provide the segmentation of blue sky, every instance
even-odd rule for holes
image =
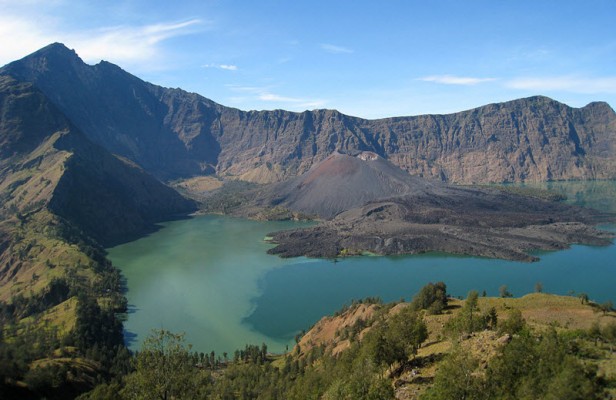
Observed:
[[[494,102],[541,94],[577,107],[600,99],[616,107],[616,1],[519,0],[515,1],[357,1],[180,1],[135,1],[0,0],[0,65],[20,58],[52,42],[63,42],[91,64],[107,60],[152,83],[196,92],[222,104],[246,110],[279,108],[296,111],[319,108],[334,108],[348,114],[367,118],[455,112]]]

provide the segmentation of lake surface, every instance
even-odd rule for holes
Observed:
[[[464,297],[469,290],[487,291],[488,295],[498,295],[498,288],[504,283],[516,297],[532,292],[536,282],[542,282],[545,292],[563,294],[584,292],[597,301],[616,300],[616,246],[598,247],[575,245],[564,251],[540,253],[541,261],[534,263],[526,263],[439,254],[391,257],[359,257],[340,259],[336,262],[303,258],[283,259],[265,254],[270,245],[263,240],[268,233],[302,225],[290,222],[258,222],[219,216],[201,216],[190,219],[165,223],[160,231],[138,240],[109,249],[109,257],[126,277],[130,310],[125,326],[129,345],[135,349],[154,327],[185,333],[187,341],[198,351],[232,352],[247,343],[258,344],[265,342],[272,351],[281,352],[292,346],[294,335],[354,299],[377,295],[386,301],[409,298],[427,282],[444,281],[450,294]],[[565,193],[573,203],[616,213],[616,181],[564,182],[535,185]],[[613,225],[605,229],[616,230]]]

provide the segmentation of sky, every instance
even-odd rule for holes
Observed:
[[[74,50],[88,65],[107,60],[144,80],[166,87],[177,87],[200,94],[221,104],[246,110],[281,109],[299,111],[326,108],[365,118],[451,113],[487,104],[536,95],[545,95],[572,106],[581,107],[593,101],[605,101],[616,107],[616,1],[612,0],[518,0],[514,1],[470,0],[295,1],[183,0],[76,1],[62,0],[0,0],[0,65],[19,59],[50,43],[59,42]]]

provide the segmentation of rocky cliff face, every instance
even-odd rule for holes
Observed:
[[[280,110],[246,112],[222,106],[201,96],[176,89],[166,89],[144,82],[106,61],[93,66],[85,65],[75,53],[60,44],[54,44],[3,68],[0,72],[35,84],[93,141],[113,152],[129,158],[160,178],[167,179],[211,173],[230,175],[257,182],[273,182],[299,175],[337,150],[345,152],[372,151],[412,174],[459,183],[536,181],[570,179],[599,179],[616,178],[616,113],[605,103],[596,103],[577,109],[544,97],[535,97],[486,106],[454,114],[366,120],[348,116],[332,110],[319,110],[294,113]]]

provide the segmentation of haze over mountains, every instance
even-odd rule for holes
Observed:
[[[91,140],[113,153],[130,159],[152,174],[164,180],[214,173],[262,183],[279,181],[301,174],[336,151],[346,152],[371,151],[412,174],[457,183],[540,181],[566,179],[607,179],[616,177],[616,115],[607,103],[592,103],[582,108],[572,108],[545,97],[534,97],[496,104],[448,115],[430,115],[369,120],[344,115],[334,110],[317,110],[298,113],[283,111],[242,111],[220,105],[199,95],[176,89],[167,89],[143,81],[105,61],[93,66],[86,64],[72,51],[61,44],[53,44],[2,68],[0,74],[33,83]]]

